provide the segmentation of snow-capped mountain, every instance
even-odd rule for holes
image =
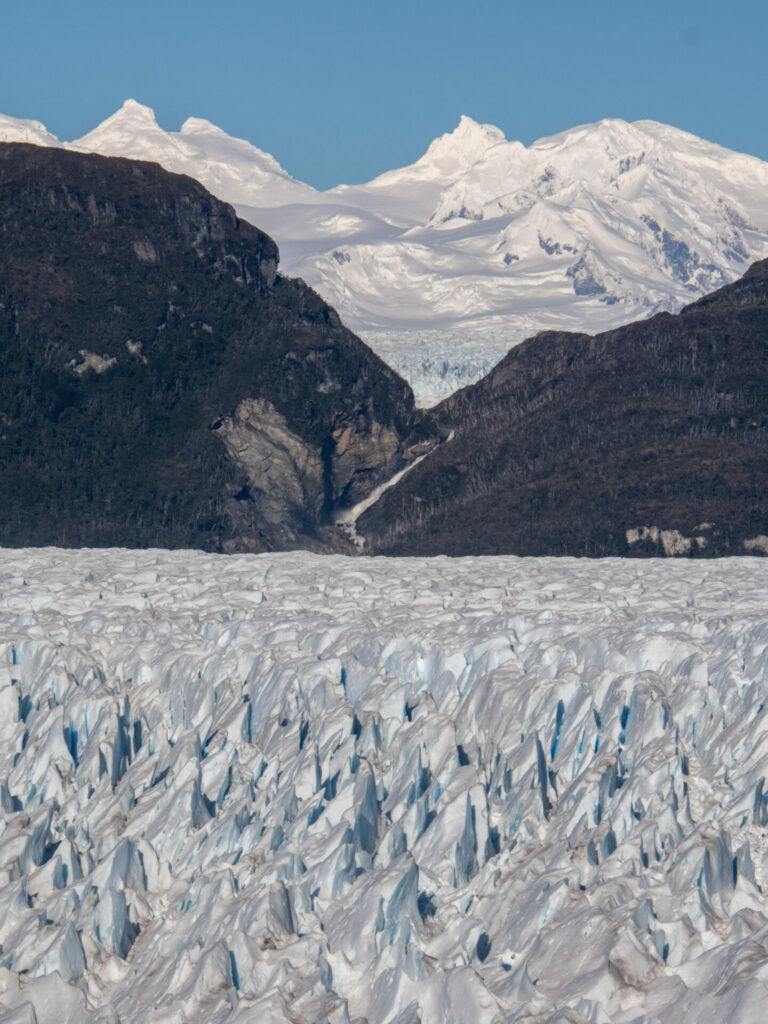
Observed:
[[[56,146],[60,145],[58,138],[50,132],[39,121],[20,119],[0,114],[0,142],[18,142],[44,146]]]
[[[258,195],[266,206],[311,201],[316,191],[293,179],[270,154],[265,153],[246,141],[231,137],[208,121],[197,118],[187,118],[179,132],[166,132],[158,125],[153,110],[132,100],[127,100],[120,109],[91,132],[70,144],[69,148],[111,156],[121,156],[156,161],[167,169],[194,177],[216,195],[233,204],[249,203]]]
[[[763,1024],[768,997],[768,794],[766,790],[768,651],[768,561],[634,562],[557,559],[341,559],[297,553],[224,558],[189,551],[2,551],[0,596],[0,1020],[5,1024],[154,1024],[162,1022],[309,1024],[662,1024]]]
[[[260,216],[265,228],[279,238],[283,230],[289,239],[286,268],[307,278],[362,331],[439,328],[450,331],[481,328],[527,335],[545,327],[590,330],[605,329],[664,308],[674,310],[699,295],[740,275],[752,259],[768,253],[767,165],[758,159],[733,153],[672,128],[650,122],[605,121],[525,146],[506,141],[499,130],[463,118],[456,131],[437,140],[417,163],[355,188],[341,187],[323,194],[378,214],[391,226],[374,238],[361,237],[360,224],[337,223],[332,245],[323,236],[329,222],[301,222],[300,211],[282,210]]]
[[[741,275],[752,260],[768,255],[768,164],[655,122],[606,120],[542,139],[528,147],[506,139],[500,129],[462,117],[457,128],[435,140],[415,164],[383,174],[367,184],[319,192],[291,178],[271,156],[201,120],[189,119],[177,133],[162,130],[150,109],[128,100],[121,110],[71,146],[100,153],[154,159],[169,169],[190,174],[275,238],[281,249],[283,272],[303,277],[386,359],[412,382],[423,401],[430,401],[483,374],[514,343],[544,328],[600,331],[663,309],[674,311],[692,299]],[[44,128],[31,122],[13,122],[33,126],[45,142]]]

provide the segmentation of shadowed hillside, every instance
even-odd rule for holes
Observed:
[[[339,542],[326,525],[334,509],[355,502],[407,462],[409,444],[431,433],[414,410],[411,389],[340,322],[336,313],[302,282],[278,276],[276,244],[193,181],[152,164],[18,144],[0,144],[0,454],[5,498],[0,505],[0,545],[185,546],[216,550],[330,546]]]
[[[454,438],[414,469],[357,523],[373,551],[402,554],[529,554],[612,555],[761,553],[763,542],[747,543],[768,533],[768,260],[755,264],[743,278],[689,306],[678,315],[664,314],[599,335],[543,333],[512,350],[482,381],[455,394],[434,411],[444,429],[454,429]]]

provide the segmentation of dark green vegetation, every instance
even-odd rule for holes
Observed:
[[[357,527],[375,551],[396,554],[654,555],[666,553],[660,533],[647,530],[629,544],[626,531],[645,527],[678,532],[685,540],[678,552],[699,555],[762,553],[758,548],[745,548],[744,541],[768,534],[768,260],[754,265],[742,279],[687,307],[680,315],[665,314],[596,336],[544,333],[512,350],[484,380],[454,395],[434,411],[444,431],[453,428],[456,436],[414,469],[360,520]],[[668,551],[676,546],[668,536]]]
[[[194,181],[146,163],[12,144],[0,145],[0,462],[4,494],[0,507],[0,545],[127,546],[190,547],[219,550],[328,545],[333,532],[326,525],[335,507],[353,502],[402,466],[407,445],[431,435],[429,423],[415,411],[409,386],[375,356],[303,282],[278,276],[276,245]],[[269,437],[250,429],[254,442],[223,441],[240,405],[246,399],[259,399],[272,428]]]

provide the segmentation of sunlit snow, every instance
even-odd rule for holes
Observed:
[[[696,562],[541,559],[342,559],[298,553],[227,558],[188,552],[64,551],[3,551],[0,569],[0,1021],[42,1024],[193,1021],[391,1024],[582,1023],[763,1024],[768,1003],[768,692],[768,562],[756,559]]]

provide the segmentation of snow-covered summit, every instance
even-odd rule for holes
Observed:
[[[98,132],[106,133],[109,129],[119,125],[136,123],[158,127],[155,113],[152,108],[131,98],[127,98],[118,110],[103,121],[91,134],[95,135]]]
[[[45,146],[59,146],[59,139],[47,130],[39,121],[22,119],[0,114],[0,142],[19,142]]]
[[[668,201],[675,198],[674,189],[687,194],[688,204],[696,203],[701,211],[711,202],[713,188],[731,194],[732,200],[744,202],[755,216],[764,208],[758,194],[768,185],[768,164],[755,158],[735,153],[668,126],[646,121],[632,124],[612,118],[539,140],[527,148],[517,142],[499,144],[482,153],[443,193],[429,221],[434,224],[449,215],[458,195],[473,194],[474,204],[470,214],[474,219],[493,219],[535,205],[538,200],[548,200],[566,206],[574,206],[573,185],[580,184],[584,199],[595,202],[604,195],[615,207],[623,200]],[[619,206],[615,219],[623,216]]]
[[[291,202],[311,201],[316,191],[293,179],[272,156],[244,140],[232,137],[210,122],[199,118],[187,118],[179,132],[169,132],[160,127],[151,108],[129,98],[121,108],[86,135],[68,144],[69,148],[111,156],[120,156],[156,161],[167,169],[195,177],[219,197],[234,203],[249,204],[257,200],[266,207]]]
[[[122,156],[130,155],[138,159],[157,160],[159,156],[165,156],[169,147],[168,134],[159,126],[153,109],[128,98],[117,111],[99,124],[95,129],[69,144],[70,148],[107,155]]]
[[[384,173],[369,183],[369,187],[380,187],[402,182],[423,181],[448,184],[464,173],[494,147],[507,141],[501,130],[490,124],[480,124],[463,114],[458,125],[452,132],[446,133],[434,140],[421,158],[411,165]]]

